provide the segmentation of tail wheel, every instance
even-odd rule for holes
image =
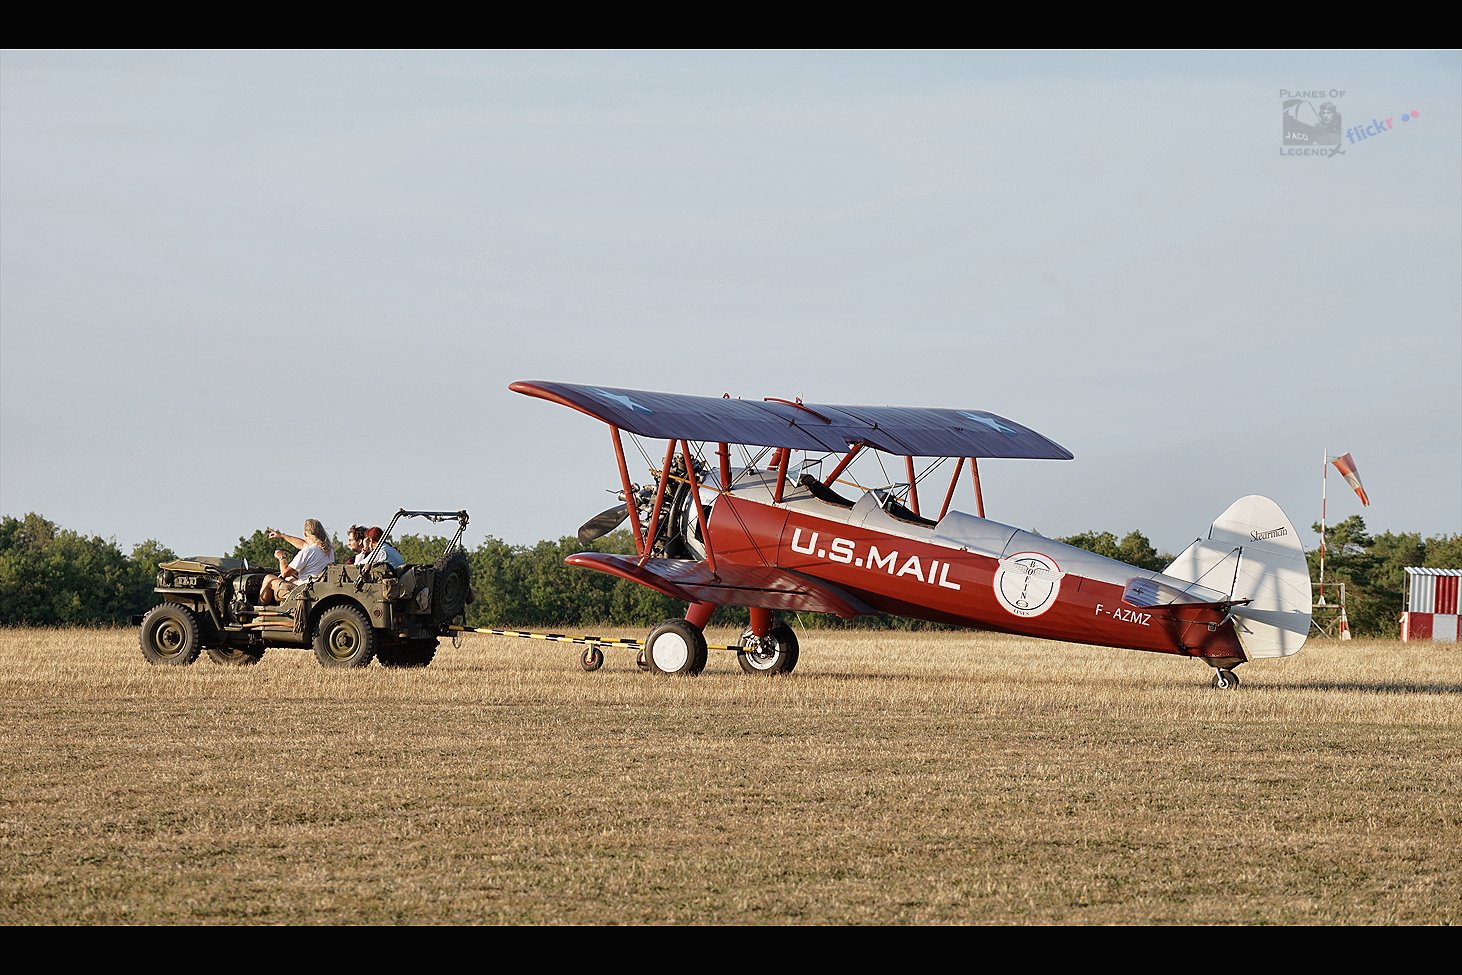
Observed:
[[[263,646],[242,647],[238,646],[211,646],[206,648],[206,652],[210,660],[216,664],[231,666],[247,666],[257,664],[264,654],[265,650]]]
[[[313,644],[315,655],[322,666],[331,667],[358,668],[368,666],[376,652],[376,634],[364,613],[353,605],[338,605],[324,611],[317,624]]]
[[[200,627],[195,615],[189,608],[173,603],[163,603],[150,610],[142,620],[139,637],[142,653],[148,662],[155,665],[186,666],[196,661],[201,650]]]
[[[1240,681],[1237,675],[1232,669],[1215,669],[1212,679],[1212,688],[1223,690],[1233,690],[1239,687]]]
[[[799,645],[795,633],[787,624],[779,622],[773,625],[765,638],[757,638],[749,628],[744,632],[741,639],[742,649],[737,652],[737,661],[743,671],[750,674],[772,675],[792,673],[799,659]]]
[[[662,674],[692,676],[699,674],[705,667],[708,654],[707,644],[701,629],[682,619],[673,619],[665,622],[651,632],[646,642],[645,655],[651,671]]]

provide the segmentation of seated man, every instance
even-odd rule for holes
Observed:
[[[382,530],[374,526],[364,531],[364,550],[359,552],[354,560],[356,564],[372,563],[377,564],[383,562],[394,568],[398,568],[404,564],[404,559],[399,552],[390,544],[381,542]]]
[[[363,561],[363,557],[369,550],[366,543],[365,537],[367,530],[364,526],[352,525],[349,530],[347,538],[347,546],[354,555],[350,558],[351,564],[358,564]]]
[[[299,549],[293,560],[286,563],[286,552],[277,548],[274,554],[279,563],[279,573],[264,576],[258,603],[265,605],[282,601],[298,584],[314,578],[323,572],[333,561],[333,548],[328,534],[317,519],[305,519],[303,527],[303,537],[290,536],[269,527],[266,532],[268,537],[281,539]]]

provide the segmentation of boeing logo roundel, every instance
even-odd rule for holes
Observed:
[[[1038,552],[1023,552],[1001,559],[993,581],[994,592],[998,600],[1007,611],[1015,615],[1028,618],[1042,615],[1055,604],[1064,574],[1050,557]]]

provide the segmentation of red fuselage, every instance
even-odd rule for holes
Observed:
[[[1223,613],[1210,607],[1167,605],[1140,608],[1123,602],[1125,579],[1113,580],[1111,567],[1130,570],[1130,578],[1154,576],[1152,571],[1107,561],[1106,580],[1080,576],[1064,567],[1092,557],[1062,543],[1029,535],[1040,542],[999,558],[960,547],[876,530],[786,507],[731,495],[722,495],[712,507],[708,528],[716,565],[753,570],[769,566],[826,581],[880,612],[935,622],[990,629],[1079,643],[1215,658],[1242,658],[1243,652]]]

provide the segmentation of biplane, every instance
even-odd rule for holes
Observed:
[[[569,556],[568,563],[630,580],[688,604],[685,615],[651,630],[640,654],[640,667],[664,674],[697,675],[708,661],[704,629],[718,605],[747,607],[751,622],[735,651],[742,670],[756,674],[790,674],[800,657],[797,635],[777,614],[808,611],[847,618],[876,613],[1096,646],[1160,652],[1200,659],[1213,668],[1213,687],[1236,687],[1234,668],[1247,660],[1288,656],[1300,650],[1309,632],[1311,593],[1307,562],[1295,529],[1276,502],[1256,495],[1239,499],[1162,572],[1143,569],[986,518],[978,462],[983,458],[1073,459],[1066,448],[1013,420],[982,410],[825,405],[785,399],[744,400],[539,381],[519,381],[509,389],[575,409],[608,424],[621,483],[618,504],[586,521],[578,536],[585,545],[628,521],[638,553],[632,556],[588,551]],[[641,485],[632,480],[623,439],[627,432],[644,454],[651,480]],[[950,510],[951,500],[968,466],[977,514]],[[875,476],[852,477],[855,460],[865,469],[876,459]],[[666,441],[662,455],[645,451],[641,440]],[[937,509],[929,485],[945,488]]]

